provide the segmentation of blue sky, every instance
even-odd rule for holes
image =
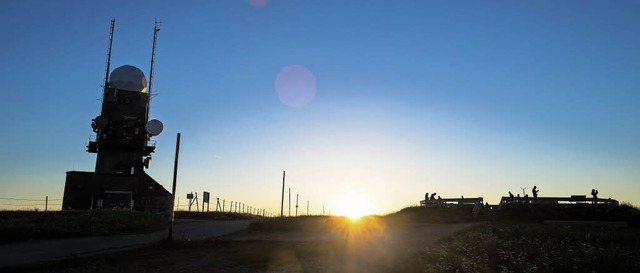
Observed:
[[[634,1],[318,1],[269,0],[262,8],[240,1],[0,1],[0,29],[4,37],[0,47],[0,116],[1,134],[0,197],[40,198],[45,195],[61,199],[66,170],[94,170],[95,155],[84,152],[92,118],[99,114],[110,19],[117,18],[111,67],[129,64],[139,67],[148,75],[154,18],[162,20],[158,43],[151,116],[164,122],[165,131],[159,136],[150,174],[169,190],[176,132],[183,133],[178,191],[182,203],[187,192],[209,190],[214,196],[278,212],[282,169],[287,171],[287,182],[302,201],[310,200],[312,212],[318,213],[322,206],[339,213],[351,199],[367,204],[371,212],[384,213],[417,203],[425,193],[435,191],[443,197],[482,196],[492,204],[508,191],[515,192],[538,185],[542,197],[587,194],[596,187],[602,196],[640,204],[640,91],[640,33],[639,4]],[[315,97],[305,106],[292,107],[281,102],[273,85],[280,71],[291,64],[305,66],[316,78]]]

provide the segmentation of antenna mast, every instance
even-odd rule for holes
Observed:
[[[154,67],[155,53],[157,37],[157,34],[160,30],[159,26],[160,22],[156,19],[154,22],[154,30],[152,48],[152,52],[151,59],[149,76],[148,89],[147,91],[149,95],[149,101],[147,104],[146,118],[148,121],[149,117],[149,112],[150,104],[152,93],[152,84]]]
[[[108,86],[108,79],[110,67],[110,61],[112,50],[112,45],[114,33],[115,22],[115,18],[111,20],[111,24],[110,33],[109,44],[107,58],[105,73],[104,86],[105,91]]]
[[[151,97],[153,75],[154,67],[155,53],[157,37],[157,33],[161,30],[158,26],[162,23],[156,19],[154,23],[154,34],[153,38],[152,51],[150,69],[149,77],[148,92]]]

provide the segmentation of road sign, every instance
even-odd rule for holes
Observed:
[[[209,203],[210,195],[210,193],[205,191],[204,193],[203,191],[203,202]]]

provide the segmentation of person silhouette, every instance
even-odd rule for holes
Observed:
[[[539,190],[538,191],[537,186],[534,186],[532,189],[532,194],[534,199],[537,198]]]
[[[436,193],[435,192],[431,194],[430,199],[431,200],[435,200]]]
[[[591,194],[593,198],[592,202],[593,204],[597,204],[597,199],[598,191],[594,189],[592,189]]]
[[[513,193],[509,191],[508,194],[509,192],[509,197],[512,198],[515,196],[512,194]]]

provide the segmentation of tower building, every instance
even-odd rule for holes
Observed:
[[[67,172],[63,201],[63,209],[126,208],[149,211],[163,211],[171,208],[171,194],[161,185],[144,172],[150,165],[155,143],[151,138],[161,133],[163,128],[162,122],[154,119],[149,120],[149,113],[151,93],[144,73],[136,67],[128,65],[118,67],[109,74],[111,49],[115,20],[112,21],[110,42],[102,101],[101,113],[92,120],[91,126],[95,135],[88,143],[87,152],[97,154],[95,172],[71,171]],[[154,45],[152,51],[152,69],[156,35],[159,30],[156,25],[154,29]],[[153,77],[150,71],[150,82]]]

